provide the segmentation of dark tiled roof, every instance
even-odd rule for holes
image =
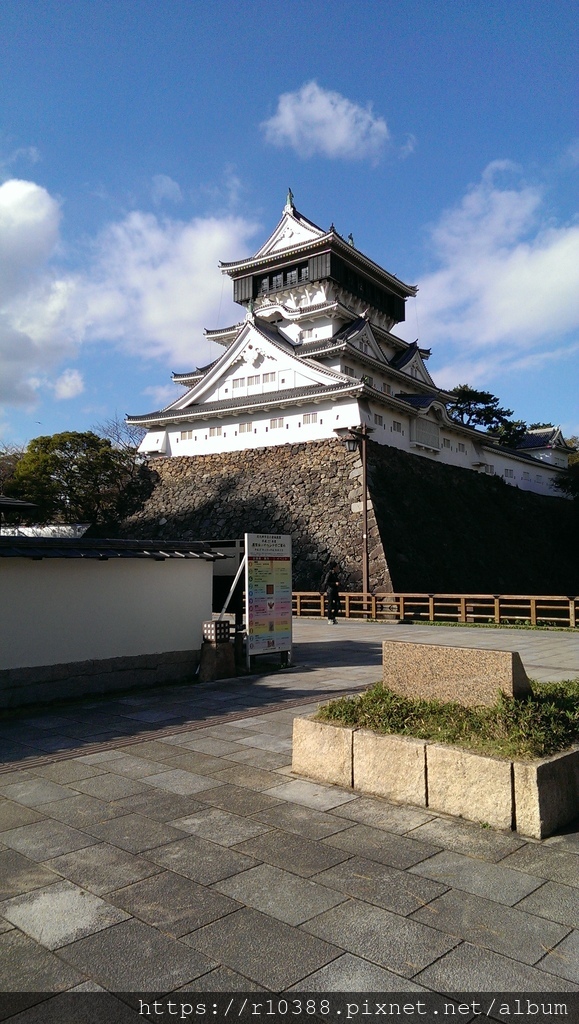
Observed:
[[[158,561],[170,558],[193,558],[213,561],[225,557],[215,550],[206,542],[157,541],[114,539],[58,538],[37,538],[10,537],[2,536],[0,540],[0,557],[21,557],[37,560],[45,558],[78,558],[104,560],[116,558],[146,558]]]
[[[7,496],[3,495],[0,495],[0,512],[12,510],[17,511],[22,511],[28,508],[37,508],[36,504]]]
[[[402,401],[416,408],[426,408],[435,401],[437,401],[444,405],[444,401],[436,395],[412,394],[399,393],[394,396],[399,400]]]
[[[390,366],[396,369],[402,369],[414,356],[418,352],[419,347],[417,342],[413,342],[409,346],[407,350],[394,356],[390,362]]]
[[[517,449],[535,449],[559,447],[570,451],[574,450],[566,444],[560,432],[560,427],[553,427],[542,430],[531,431],[527,433],[517,445]]]
[[[366,326],[368,322],[364,317],[358,317],[349,324],[341,328],[334,336],[334,340],[347,341],[352,339],[358,335]]]

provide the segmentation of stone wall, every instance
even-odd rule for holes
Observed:
[[[362,504],[362,468],[359,452],[350,453],[342,442],[332,439],[235,453],[154,460],[151,467],[158,477],[155,489],[141,511],[125,522],[123,533],[130,537],[217,540],[240,538],[246,532],[271,532],[291,535],[293,543],[294,589],[318,591],[324,568],[333,557],[340,563],[346,589],[361,590]],[[393,588],[372,505],[369,501],[368,526],[371,588],[389,592]]]
[[[368,441],[370,587],[375,593],[387,591],[448,593],[575,594],[579,591],[579,562],[576,543],[577,511],[572,501],[533,494],[472,471],[443,464]],[[148,538],[224,540],[242,537],[244,532],[288,533],[292,536],[294,553],[294,590],[318,590],[324,566],[333,557],[341,564],[346,589],[361,589],[362,512],[361,463],[359,452],[351,452],[337,439],[214,455],[160,459],[150,463],[157,485],[141,510],[124,524],[123,535]]]

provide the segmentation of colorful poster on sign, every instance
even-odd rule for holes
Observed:
[[[245,580],[246,607],[247,649],[248,658],[254,655],[278,651],[291,651],[292,641],[292,582],[291,537],[284,535],[260,534],[245,534],[245,553],[246,557]]]

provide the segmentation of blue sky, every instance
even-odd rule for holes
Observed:
[[[561,423],[567,435],[579,433],[579,265],[577,80],[578,10],[573,0],[512,0],[343,2],[227,0],[2,0],[0,18],[0,439],[11,443],[66,429],[84,430],[115,416],[149,412],[178,395],[169,375],[209,361],[223,350],[203,337],[203,329],[234,323],[243,315],[216,263],[254,252],[277,224],[290,185],[299,211],[325,228],[331,223],[375,261],[420,290],[397,333],[433,349],[429,369],[440,387],[467,382],[492,391],[522,419]]]

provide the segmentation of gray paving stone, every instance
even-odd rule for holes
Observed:
[[[77,759],[57,762],[34,768],[34,774],[51,781],[62,785],[102,774],[103,770],[86,764],[80,763]]]
[[[197,949],[235,971],[266,987],[277,991],[295,983],[307,973],[335,959],[341,952],[337,947],[251,909],[245,908],[220,921],[200,929],[182,940]]]
[[[128,754],[111,762],[109,768],[110,773],[130,778],[137,779],[144,778],[151,775],[159,774],[160,770],[160,766],[159,762],[150,761],[143,757],[137,757]],[[170,766],[164,765],[161,770],[170,770]]]
[[[506,907],[486,899],[453,890],[446,893],[413,914],[411,918],[461,938],[475,945],[482,946],[527,964],[534,965],[543,957],[546,951],[560,942],[568,932],[568,928],[516,908]]]
[[[344,901],[346,897],[322,885],[268,864],[263,864],[214,884],[213,888],[237,900],[242,903],[290,925],[298,925]]]
[[[45,998],[43,993],[38,996],[42,1001],[20,1013],[10,1017],[10,1024],[82,1024],[117,1024],[141,1024],[143,1017],[112,993],[105,993],[104,989],[92,983],[84,983],[66,992]],[[83,993],[94,993],[97,997],[90,996],[87,1002],[83,997]]]
[[[4,788],[3,794],[6,798],[29,807],[34,807],[71,796],[71,790],[49,780],[38,778],[33,778],[14,783]]]
[[[278,753],[291,752],[292,747],[292,743],[290,738],[262,733],[256,733],[239,740],[240,745],[260,749],[266,750]]]
[[[144,851],[178,839],[183,837],[183,831],[165,823],[160,823],[149,818],[136,814],[129,814],[100,823],[88,826],[92,835],[98,839],[132,853],[138,854]]]
[[[200,775],[211,775],[216,772],[223,771],[234,764],[226,759],[191,750],[185,750],[175,747],[175,756],[166,762],[172,768],[177,768]]]
[[[127,919],[128,915],[105,902],[96,896],[67,881],[61,881],[0,903],[0,913],[22,931],[46,948],[53,950]]]
[[[159,774],[147,776],[145,780],[147,785],[181,795],[194,795],[221,785],[212,775],[197,775],[191,772],[173,768],[169,768]]]
[[[259,992],[263,990],[259,985],[238,973],[225,967],[219,967],[198,978],[179,989],[175,990],[176,993],[181,994],[189,992],[200,992],[204,993],[211,992]]]
[[[78,941],[59,950],[59,957],[108,990],[115,992],[168,992],[205,973],[216,965],[204,955],[176,940],[168,938],[155,929],[137,920],[130,920]]]
[[[240,786],[223,784],[216,788],[208,790],[201,794],[201,798],[207,804],[227,810],[240,815],[249,815],[279,804],[273,795],[274,790],[270,790],[267,794]]]
[[[101,842],[96,845],[55,858],[46,862],[45,867],[53,869],[66,878],[80,886],[98,895],[102,895],[120,887],[157,873],[161,869],[149,860]]]
[[[55,992],[67,989],[85,980],[81,971],[66,963],[60,958],[14,928],[0,936],[0,990],[4,993],[14,993]]]
[[[42,813],[9,800],[5,799],[0,799],[0,833],[23,825],[42,820],[44,813],[44,808]]]
[[[331,993],[331,992],[401,992],[427,992],[424,988],[409,981],[366,960],[349,953],[343,955],[299,982],[288,991]]]
[[[446,887],[439,883],[400,871],[380,863],[357,857],[353,857],[315,876],[315,881],[336,889],[348,895],[391,911],[405,917],[445,892]]]
[[[96,798],[83,794],[76,794],[66,799],[43,805],[43,810],[45,814],[67,824],[81,829],[88,825],[104,821],[114,817],[121,816],[123,812],[115,803],[106,803]]]
[[[237,743],[217,738],[214,739],[207,736],[200,736],[193,731],[187,740],[180,744],[181,747],[218,757],[223,756],[227,757],[229,754],[237,752],[242,749]]]
[[[227,768],[215,774],[215,778],[224,783],[230,783],[240,787],[246,787],[253,790],[262,791],[269,790],[283,783],[283,779],[273,772],[240,763],[230,768]]]
[[[95,844],[96,840],[86,833],[70,827],[64,823],[50,819],[46,819],[3,833],[2,840],[5,845],[24,854],[34,861],[41,862],[65,853]]]
[[[334,834],[347,828],[351,827],[351,822],[337,817],[333,814],[317,811],[304,805],[294,804],[284,801],[264,810],[261,810],[253,815],[258,820],[283,830],[300,835],[311,840],[318,840]]]
[[[112,801],[136,795],[144,792],[146,788],[144,784],[127,778],[108,773],[91,779],[81,780],[71,784],[71,788],[77,791],[97,798],[103,801]]]
[[[567,980],[574,984],[576,990],[579,991],[579,931],[574,930],[554,949],[550,951],[538,965],[541,970]]]
[[[203,885],[208,885],[255,866],[257,862],[255,859],[209,841],[196,835],[191,836],[146,852],[147,859],[155,864],[187,877]]]
[[[340,945],[343,949],[408,978],[412,978],[416,973],[454,947],[458,940],[419,923],[356,900],[350,900],[302,925],[304,930]]]
[[[541,970],[515,961],[492,951],[465,942],[414,977],[414,981],[440,992],[454,991],[479,993],[494,992],[516,993],[574,991],[575,986]]]
[[[291,763],[291,752],[284,751],[280,753],[254,748],[244,748],[237,752],[233,752],[228,755],[228,760],[233,762],[251,765],[266,770],[274,770],[278,768]]]
[[[132,915],[160,929],[163,933],[179,937],[239,909],[239,903],[196,883],[180,874],[169,871],[165,871],[108,894],[108,900],[115,906],[127,911]]]
[[[409,871],[442,882],[449,886],[501,903],[512,906],[542,884],[540,879],[505,866],[504,861],[499,864],[492,864],[452,852],[443,851],[427,861],[413,867]]]
[[[166,758],[173,756],[173,747],[168,743],[166,743],[161,740],[144,740],[144,741],[122,747],[121,756],[131,756],[140,757],[153,762],[164,763]]]
[[[236,850],[254,857],[258,860],[286,869],[290,864],[293,872],[303,877],[309,877],[349,858],[348,854],[301,837],[277,830],[272,830],[263,835],[238,844]]]
[[[75,759],[78,762],[93,765],[101,764],[106,765],[107,762],[123,756],[124,756],[123,750],[106,750],[102,751],[98,751],[87,755],[79,755],[79,757]]]
[[[515,852],[503,861],[504,865],[514,869],[572,886],[579,887],[579,869],[576,855],[568,852],[560,852],[556,849],[542,845],[529,843]]]
[[[218,808],[212,807],[175,820],[170,823],[183,832],[197,834],[215,843],[229,847],[255,836],[260,835],[270,830],[268,826]]]
[[[117,801],[113,805],[121,814],[132,813],[138,813],[144,816],[163,822],[204,809],[206,805],[192,797],[167,792],[151,787],[145,792],[136,796]]]
[[[295,779],[277,786],[272,794],[278,799],[304,805],[321,811],[330,810],[357,798],[356,796],[336,787]]]
[[[562,834],[552,836],[544,841],[544,845],[548,848],[552,848],[558,852],[564,852],[573,853],[579,856],[579,821],[576,821],[575,825],[569,827],[568,831]]]
[[[6,849],[0,851],[0,900],[15,896],[60,880],[60,876],[53,871],[29,859],[16,850]]]
[[[525,844],[525,841],[515,836],[459,821],[440,818],[434,818],[413,830],[411,834],[412,838],[434,843],[448,850],[464,854],[494,863],[498,862]]]
[[[399,834],[403,834],[421,825],[432,817],[428,812],[415,808],[399,805],[390,804],[386,800],[372,797],[358,797],[358,799],[335,808],[333,814],[377,828],[381,828]]]
[[[327,838],[324,844],[341,849],[352,855],[357,855],[392,867],[404,869],[423,861],[439,852],[440,847],[361,824],[359,824]]]
[[[517,904],[517,909],[538,915],[551,921],[555,921],[579,929],[579,889],[547,880],[543,885]]]

